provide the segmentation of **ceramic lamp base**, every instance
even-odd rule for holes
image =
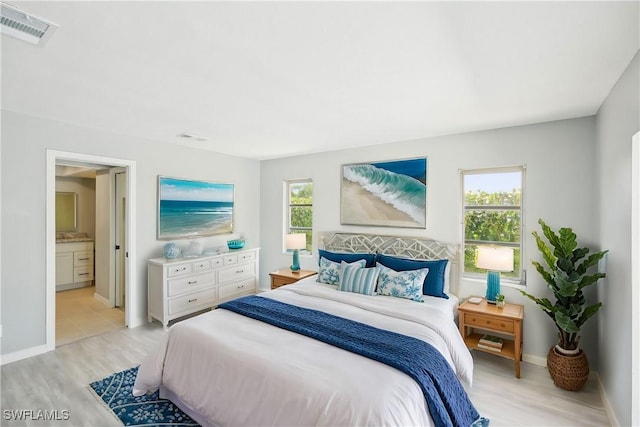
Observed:
[[[488,303],[492,304],[496,304],[496,297],[500,292],[500,273],[495,271],[489,271],[487,274],[487,282],[486,299]]]
[[[299,255],[299,251],[298,249],[294,249],[293,252],[293,262],[290,268],[292,272],[296,272],[300,270]]]

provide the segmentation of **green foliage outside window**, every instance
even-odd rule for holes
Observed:
[[[484,191],[465,191],[465,234],[464,271],[474,273],[485,273],[486,270],[475,267],[476,255],[476,249],[478,245],[502,245],[514,248],[514,271],[502,274],[508,277],[520,277],[520,261],[521,215],[520,207],[521,203],[521,189],[515,189],[510,192],[502,192],[488,193]]]
[[[306,250],[310,252],[312,247],[312,226],[313,208],[312,204],[313,200],[313,186],[312,182],[299,182],[289,184],[289,233],[302,233],[306,234],[306,239],[307,245]]]

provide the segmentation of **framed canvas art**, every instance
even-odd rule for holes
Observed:
[[[342,166],[341,199],[341,224],[349,225],[379,226],[413,228],[426,228],[427,162],[427,158],[410,159],[366,163],[348,164]]]
[[[158,207],[157,236],[158,240],[164,240],[202,237],[233,232],[234,194],[234,185],[231,184],[158,176]]]

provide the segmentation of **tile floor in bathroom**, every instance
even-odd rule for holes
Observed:
[[[125,315],[123,310],[108,307],[94,297],[95,286],[56,292],[56,347],[71,343],[80,339],[101,334],[124,327]]]

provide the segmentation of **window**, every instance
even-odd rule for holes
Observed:
[[[521,262],[523,224],[522,211],[524,167],[512,167],[510,168],[500,168],[462,171],[463,188],[464,246],[464,275],[468,277],[483,277],[487,270],[476,267],[476,250],[479,245],[489,245],[514,248],[514,271],[502,273],[504,278],[519,281],[523,284],[524,274]]]
[[[286,181],[286,193],[287,213],[285,234],[302,233],[306,234],[306,252],[311,254],[312,242],[313,194],[313,184],[311,179],[303,179],[299,180],[292,180]]]

